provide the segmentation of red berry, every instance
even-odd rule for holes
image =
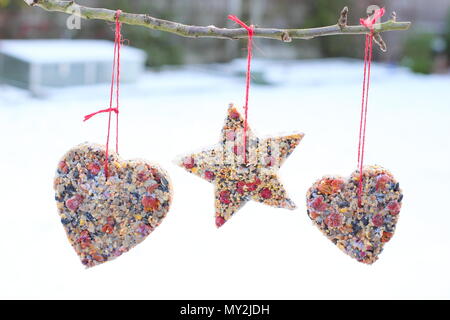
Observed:
[[[389,210],[390,214],[395,215],[399,214],[401,206],[400,205],[397,201],[392,201],[388,203],[387,208]]]
[[[221,227],[224,223],[225,225],[226,220],[221,216],[216,216],[216,220],[215,221],[216,225],[218,228]]]
[[[334,212],[334,213],[329,214],[325,220],[326,225],[329,227],[338,227],[342,225],[342,216],[338,213]]]
[[[230,192],[226,190],[222,191],[221,191],[219,195],[220,201],[221,202],[225,204],[230,204],[231,202],[230,198],[229,198],[230,196]]]
[[[113,226],[109,225],[111,224],[107,224],[102,227],[102,232],[109,234],[111,234],[113,231]]]
[[[234,108],[230,110],[229,114],[230,118],[234,120],[238,120],[240,116],[238,112],[237,113],[236,108],[235,110]]]
[[[385,190],[386,186],[386,183],[390,181],[391,180],[390,176],[386,175],[387,174],[382,174],[377,177],[376,189],[377,191],[381,190]]]
[[[150,196],[144,196],[141,202],[142,202],[145,211],[153,211],[158,209],[160,204],[159,200],[154,197]]]
[[[313,199],[313,200],[309,202],[309,205],[313,208],[318,211],[325,211],[327,208],[327,204],[322,200],[324,200],[323,196],[319,196]]]
[[[210,181],[211,181],[215,178],[215,174],[211,171],[205,171],[204,175],[205,179],[206,179]]]
[[[239,189],[241,189],[247,184],[243,181],[239,181],[236,183],[236,187]]]
[[[72,211],[76,211],[81,204],[83,200],[83,197],[80,195],[76,195],[66,200],[66,202],[65,203],[67,208]]]
[[[344,181],[340,179],[336,179],[334,180],[333,180],[331,184],[333,192],[336,193],[340,191],[344,183]]]
[[[100,172],[101,168],[98,164],[93,163],[89,163],[87,166],[87,167],[91,174],[96,175]]]
[[[246,184],[248,192],[249,191],[255,191],[257,189],[257,185],[254,181],[253,183],[248,183]]]
[[[246,184],[244,181],[238,181],[236,184],[237,192],[242,195],[243,194],[245,193],[244,188]]]
[[[149,179],[149,177],[147,173],[148,172],[142,171],[137,174],[137,180],[141,182],[144,182]]]
[[[388,242],[392,237],[393,235],[393,233],[389,232],[383,231],[382,238],[381,236],[381,241],[384,243]]]
[[[60,161],[58,165],[58,169],[62,172],[66,174],[68,171],[68,167],[65,161]]]
[[[272,193],[270,189],[268,188],[263,188],[260,192],[260,196],[265,199],[270,199],[272,197]]]
[[[372,221],[373,225],[377,227],[381,227],[383,225],[384,221],[384,217],[380,214],[375,214],[377,215],[373,216]]]
[[[315,220],[316,218],[320,216],[320,215],[319,213],[315,211],[311,211],[309,215],[310,215],[311,219]]]
[[[186,169],[192,169],[195,165],[195,160],[191,157],[187,157],[183,160],[183,164]]]

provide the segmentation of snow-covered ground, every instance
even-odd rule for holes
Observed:
[[[120,151],[122,158],[144,158],[157,162],[169,171],[174,186],[174,201],[166,220],[147,240],[115,261],[87,270],[83,268],[67,240],[57,214],[53,196],[52,181],[58,159],[72,146],[85,141],[104,143],[106,130],[106,115],[100,115],[86,123],[81,122],[84,115],[107,106],[109,85],[47,90],[45,97],[33,98],[25,91],[0,85],[0,165],[2,169],[0,188],[0,298],[262,298],[450,298],[450,148],[450,76],[421,76],[397,67],[377,64],[373,67],[367,128],[366,163],[383,165],[394,173],[404,191],[404,202],[395,236],[386,246],[378,262],[371,266],[360,264],[342,253],[313,226],[306,213],[305,194],[310,184],[325,174],[349,175],[355,168],[361,89],[362,65],[360,61],[330,60],[290,62],[255,61],[254,70],[263,72],[271,85],[253,85],[251,90],[249,120],[253,130],[261,136],[296,131],[305,132],[305,138],[281,169],[280,175],[291,197],[299,205],[296,211],[276,209],[253,202],[249,203],[218,231],[214,225],[213,186],[175,166],[172,161],[176,156],[217,142],[229,101],[242,106],[245,80],[232,74],[245,70],[244,61],[212,66],[191,66],[180,69],[146,73],[139,83],[121,86]]]

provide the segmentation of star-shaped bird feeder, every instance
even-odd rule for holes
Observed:
[[[278,170],[285,160],[300,142],[304,135],[301,133],[278,137],[271,137],[263,139],[256,137],[250,129],[245,127],[245,120],[231,103],[228,110],[228,114],[222,132],[220,143],[206,150],[184,156],[177,160],[177,164],[189,171],[214,184],[215,188],[215,221],[218,228],[226,222],[248,201],[252,200],[276,207],[290,209],[295,209],[295,205],[289,197],[278,176]]]

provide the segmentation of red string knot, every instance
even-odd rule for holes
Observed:
[[[372,15],[365,19],[361,18],[359,23],[372,31],[374,30],[374,25],[377,21],[379,19],[385,14],[385,8],[380,8],[382,9],[377,9]]]
[[[251,25],[249,26],[242,21],[240,19],[233,15],[229,15],[228,18],[233,21],[237,23],[247,30],[249,37],[252,37],[254,34],[254,25]]]
[[[116,13],[115,16],[116,20],[118,20],[120,16],[122,13],[122,12],[119,8],[117,11],[116,9]]]

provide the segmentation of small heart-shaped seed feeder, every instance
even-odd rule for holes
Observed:
[[[360,174],[357,170],[347,179],[337,176],[326,176],[314,183],[307,193],[307,204],[308,214],[311,219],[327,238],[348,255],[362,263],[371,264],[376,261],[384,246],[393,236],[399,216],[403,195],[398,183],[389,171],[379,166],[368,166],[363,168],[361,202],[359,206],[358,195]]]
[[[69,240],[85,267],[91,267],[114,259],[143,241],[163,220],[169,209],[172,196],[171,186],[167,173],[160,167],[142,160],[121,160],[116,152],[110,152],[108,159],[108,175],[106,179],[104,165],[105,159],[105,146],[90,144],[84,143],[67,152],[59,163],[54,181],[55,197],[59,214]]]

